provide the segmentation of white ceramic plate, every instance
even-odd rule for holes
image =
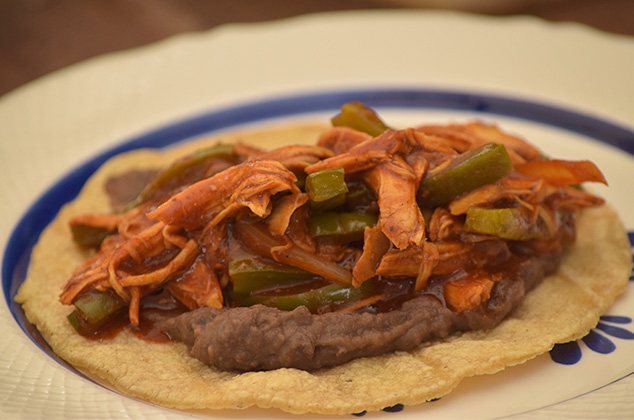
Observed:
[[[227,26],[210,32],[182,36],[148,47],[91,60],[34,82],[0,99],[0,163],[4,201],[0,213],[3,248],[2,280],[6,303],[0,310],[0,417],[4,418],[180,418],[184,415],[121,396],[73,372],[32,341],[36,334],[29,330],[11,299],[26,270],[26,256],[38,234],[62,203],[72,198],[83,181],[106,156],[141,145],[165,145],[211,131],[288,120],[326,118],[344,101],[358,98],[376,107],[386,119],[396,124],[478,118],[496,122],[506,129],[523,135],[553,156],[591,159],[603,169],[611,187],[597,191],[617,207],[629,231],[634,230],[630,181],[634,176],[634,84],[630,83],[634,64],[634,41],[630,38],[606,35],[575,25],[549,25],[533,19],[489,19],[457,14],[406,11],[325,14],[265,24]],[[530,419],[572,416],[629,418],[634,412],[634,359],[634,292],[630,286],[590,338],[494,376],[468,379],[452,395],[436,402],[391,413],[368,414],[365,418],[492,418],[515,415]],[[188,413],[196,417],[227,418],[290,418],[276,411],[252,409],[238,412]]]

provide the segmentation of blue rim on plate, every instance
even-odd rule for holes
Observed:
[[[634,156],[634,131],[590,115],[550,105],[507,97],[455,91],[423,89],[360,89],[295,95],[257,101],[225,108],[162,127],[143,135],[131,139],[97,156],[70,172],[56,183],[29,208],[14,229],[9,239],[2,262],[2,287],[7,304],[14,318],[26,334],[41,348],[52,357],[59,361],[41,338],[36,330],[26,320],[21,307],[14,302],[15,294],[25,278],[31,251],[45,227],[50,223],[64,204],[75,198],[88,178],[108,159],[123,152],[145,147],[161,148],[189,138],[223,129],[274,118],[324,111],[336,111],[344,103],[351,101],[361,101],[372,107],[460,111],[513,117],[562,129],[583,135],[616,147]]]

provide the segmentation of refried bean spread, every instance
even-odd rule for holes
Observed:
[[[292,367],[309,370],[342,364],[357,357],[374,356],[398,350],[409,350],[428,340],[444,337],[457,330],[488,329],[498,324],[524,297],[525,285],[537,283],[557,266],[555,259],[529,259],[520,265],[520,281],[505,277],[497,283],[487,304],[459,313],[450,310],[434,294],[422,294],[404,302],[401,307],[390,312],[374,314],[368,313],[331,312],[322,314],[312,314],[303,305],[291,311],[283,311],[262,305],[228,309],[202,308],[165,321],[160,326],[172,337],[187,344],[191,355],[206,364],[229,370],[268,370],[286,367]]]

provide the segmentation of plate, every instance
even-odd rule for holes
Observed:
[[[485,19],[453,13],[367,13],[325,14],[267,24],[230,26],[206,33],[183,36],[149,47],[107,56],[75,66],[17,90],[0,101],[1,139],[15,139],[2,144],[3,175],[12,187],[3,212],[2,239],[7,238],[3,256],[2,278],[6,307],[2,307],[0,412],[7,418],[180,418],[182,414],[126,398],[78,374],[54,358],[24,321],[19,308],[11,302],[17,286],[24,278],[30,247],[63,203],[73,198],[85,180],[106,158],[123,151],[145,146],[162,147],[211,132],[303,119],[325,119],[347,100],[361,100],[377,108],[386,120],[401,124],[478,118],[499,123],[504,129],[521,134],[552,155],[570,158],[591,158],[603,169],[611,187],[598,191],[617,207],[629,231],[634,229],[629,181],[634,174],[633,106],[625,97],[632,94],[626,67],[633,64],[634,46],[630,38],[606,36],[575,26],[552,26],[530,19]],[[497,418],[521,413],[523,418],[545,418],[583,413],[585,417],[628,416],[634,411],[632,403],[634,361],[629,356],[634,349],[634,293],[631,285],[589,337],[495,376],[469,379],[447,398],[419,407],[393,407],[389,418]],[[242,412],[188,413],[196,417],[283,418],[285,414],[255,409]],[[346,39],[369,28],[374,29],[352,56],[332,47],[331,41]],[[604,67],[600,73],[591,73],[600,48]],[[474,67],[457,73],[455,65],[471,63]],[[538,62],[549,74],[534,74]],[[543,46],[538,53],[529,53],[536,42]],[[370,54],[378,49],[384,53],[380,59]],[[584,53],[573,48],[584,41]],[[343,67],[331,68],[325,64],[335,62]],[[385,412],[365,417],[386,417]]]

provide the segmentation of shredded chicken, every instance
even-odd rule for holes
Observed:
[[[530,144],[519,138],[503,132],[495,125],[489,125],[479,122],[464,124],[440,125],[425,125],[417,127],[418,131],[443,139],[453,148],[461,153],[490,142],[494,142],[505,146],[512,160],[516,164],[540,159],[541,155],[540,151]]]
[[[206,306],[206,307],[221,308],[223,304],[222,288],[215,272],[208,264],[204,258],[199,257],[183,275],[175,281],[169,282],[167,286],[171,294],[184,304],[191,310]]]
[[[550,200],[553,210],[564,208],[577,208],[592,207],[602,204],[603,200],[589,193],[570,187],[561,187],[541,179],[508,176],[493,184],[488,185],[453,200],[448,206],[452,215],[464,215],[469,207],[491,205],[498,201],[508,200],[537,212],[542,203]]]
[[[462,312],[476,307],[489,300],[495,282],[500,279],[495,279],[487,273],[477,273],[474,275],[461,277],[448,281],[444,286],[444,294],[447,305],[457,311]]]
[[[179,236],[172,228],[160,222],[148,222],[149,226],[135,235],[127,238],[122,235],[104,242],[100,253],[91,258],[82,266],[74,272],[60,296],[60,301],[65,304],[71,304],[80,292],[88,287],[95,290],[104,290],[111,288],[125,301],[129,304],[129,316],[132,324],[138,325],[139,319],[138,309],[140,300],[145,294],[167,282],[180,270],[188,266],[196,257],[199,251],[199,244],[194,240]],[[144,263],[150,259],[161,259],[168,258],[168,263],[154,270],[148,270]],[[125,217],[121,216],[121,224],[126,224]],[[87,219],[79,217],[83,222]]]
[[[224,219],[234,214],[241,208],[249,208],[256,216],[265,217],[269,215],[272,209],[270,200],[273,195],[285,191],[289,191],[295,194],[302,194],[295,184],[297,180],[295,175],[278,162],[267,160],[256,160],[234,166],[214,176],[195,183],[183,191],[175,195],[147,215],[150,219],[157,219],[169,225],[180,227],[191,230],[203,227],[209,224],[213,226],[218,224]]]
[[[345,126],[341,126],[339,127],[334,127],[324,132],[319,138],[317,144],[320,146],[325,147],[333,151],[337,155],[347,152],[352,148],[365,141],[373,139],[370,135]]]
[[[296,194],[288,195],[280,199],[276,207],[272,212],[268,219],[269,230],[272,234],[280,236],[286,232],[291,222],[291,219],[296,210],[304,206],[308,202],[309,198],[307,194],[299,193],[301,194]]]
[[[424,227],[425,223],[416,200],[416,192],[421,179],[430,166],[435,166],[457,154],[454,150],[423,134],[411,129],[399,131],[389,130],[375,138],[371,138],[357,144],[346,152],[307,167],[305,172],[310,173],[342,166],[347,174],[363,172],[363,178],[377,195],[380,212],[380,218],[384,233],[397,248],[404,249],[411,245],[420,246],[424,239]]]
[[[303,145],[290,145],[253,155],[249,160],[273,160],[279,162],[288,169],[296,173],[302,172],[305,168],[311,164],[317,163],[323,159],[333,156],[333,152],[327,148],[317,146]]]
[[[85,292],[113,290],[127,305],[131,324],[138,325],[141,298],[162,287],[190,310],[205,306],[219,308],[228,304],[224,297],[233,287],[228,265],[232,255],[252,254],[276,263],[303,270],[326,282],[358,288],[372,278],[413,279],[416,292],[425,289],[434,276],[449,276],[443,287],[447,305],[455,311],[469,310],[487,301],[499,276],[485,271],[494,262],[499,265],[511,260],[513,253],[506,240],[487,234],[465,231],[465,215],[470,208],[521,207],[529,210],[534,222],[540,217],[551,237],[527,244],[533,251],[548,252],[558,247],[562,213],[602,204],[603,200],[572,185],[584,182],[607,182],[591,162],[545,161],[534,146],[491,125],[471,123],[462,125],[428,125],[400,130],[389,129],[375,137],[347,127],[335,127],[323,133],[315,146],[293,145],[267,151],[243,144],[236,145],[233,160],[219,159],[210,163],[206,175],[185,185],[152,192],[153,198],[126,212],[100,215],[80,215],[69,223],[78,232],[85,228],[108,232],[97,253],[74,271],[60,296],[61,303],[72,304]],[[313,237],[310,228],[312,215],[324,212],[310,202],[309,195],[298,186],[306,175],[333,168],[343,168],[347,180],[362,183],[373,191],[378,205],[378,223],[364,228],[363,241],[341,242]],[[455,197],[448,204],[422,210],[417,201],[417,193],[424,178],[448,169],[462,153],[490,142],[504,144],[516,169],[498,180]],[[386,298],[380,291],[343,306],[342,310],[358,309]],[[335,211],[349,211],[345,203]]]
[[[359,259],[357,260],[353,270],[353,276],[352,285],[358,287],[364,282],[376,275],[376,270],[382,258],[389,249],[390,244],[387,238],[383,233],[379,222],[378,224],[371,228],[367,227],[364,232],[364,243],[363,252]]]

